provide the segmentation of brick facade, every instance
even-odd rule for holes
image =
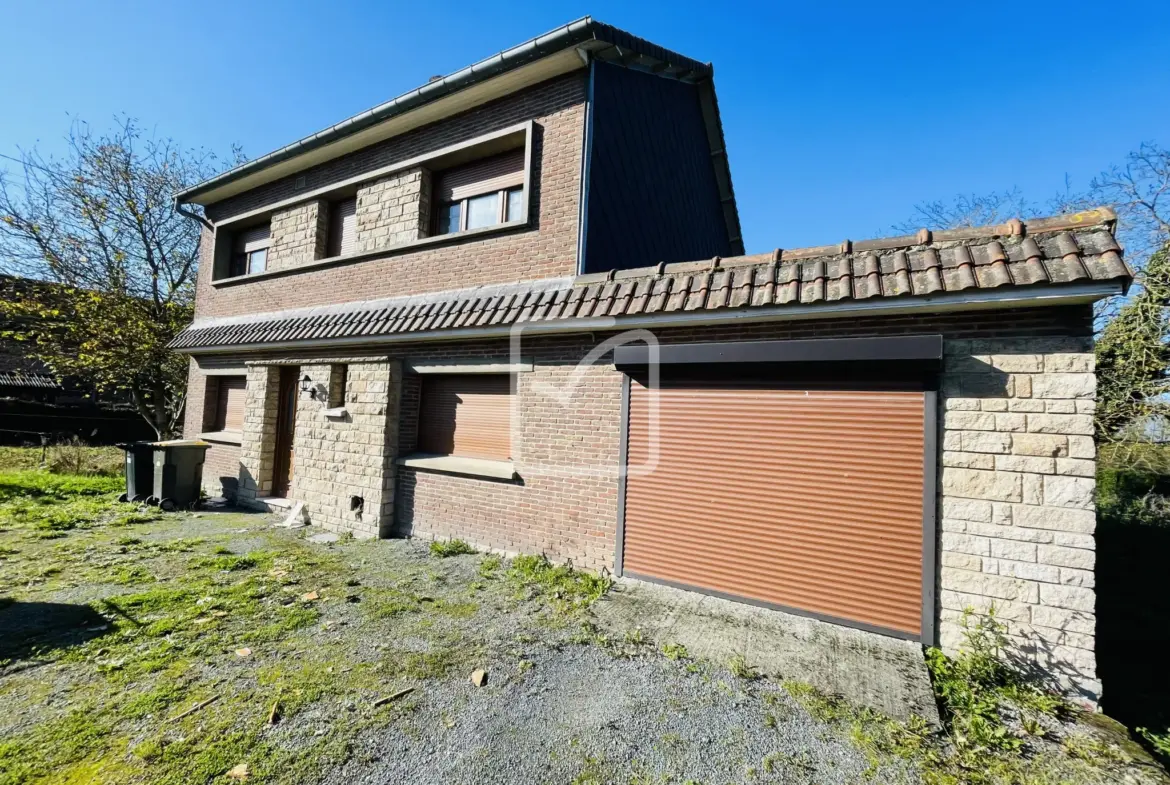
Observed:
[[[942,645],[953,650],[960,641],[963,609],[985,610],[994,604],[1022,653],[1093,701],[1099,692],[1094,660],[1094,451],[1091,426],[1094,390],[1090,307],[1071,306],[960,314],[807,321],[657,331],[663,343],[942,333],[946,354],[939,393],[938,608]],[[293,495],[307,502],[313,523],[365,535],[394,533],[437,538],[460,537],[480,547],[506,553],[541,552],[592,570],[612,569],[615,548],[622,376],[607,357],[575,376],[578,363],[604,336],[577,336],[525,339],[521,351],[534,369],[516,374],[518,400],[513,449],[518,481],[508,482],[393,466],[393,458],[413,451],[418,405],[418,377],[401,373],[398,360],[421,364],[509,358],[507,341],[414,343],[393,346],[393,359],[316,356],[311,363],[287,357],[325,387],[335,373],[331,363],[349,362],[351,422],[331,423],[320,418],[325,403],[303,397],[298,406],[297,459]],[[248,407],[263,406],[269,398],[251,385],[269,385],[273,368],[253,365],[249,373]],[[264,450],[246,437],[241,465],[265,465]],[[364,496],[366,516],[357,521],[348,512],[349,496]],[[248,424],[261,420],[250,408]]]
[[[585,77],[579,73],[557,78],[435,124],[412,131],[208,207],[208,215],[217,222],[295,195],[298,176],[305,179],[301,190],[310,190],[531,120],[535,124],[531,181],[532,220],[530,226],[474,239],[466,238],[419,249],[390,250],[385,257],[367,258],[340,266],[307,270],[293,274],[216,286],[212,285],[214,238],[206,229],[202,239],[196,301],[196,317],[228,316],[521,280],[567,276],[576,273],[577,234],[584,121]],[[388,214],[366,225],[389,235],[413,230],[390,224]],[[416,212],[413,219],[421,230],[429,225],[429,217]],[[430,187],[420,172],[418,190]],[[307,251],[298,251],[298,259],[307,258]]]

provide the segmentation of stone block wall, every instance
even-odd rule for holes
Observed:
[[[368,538],[387,535],[393,510],[395,473],[392,468],[398,442],[398,403],[402,374],[400,361],[383,358],[336,359],[301,361],[300,373],[309,377],[319,393],[315,399],[303,394],[298,399],[294,440],[295,451],[293,481],[289,497],[305,503],[311,524]],[[340,366],[347,365],[343,397],[346,414],[327,418],[324,414],[343,377]],[[357,510],[350,504],[353,497],[362,500]]]
[[[280,379],[280,368],[276,366],[248,364],[244,422],[241,438],[239,466],[238,499],[244,504],[271,493],[274,465]]]
[[[1018,653],[1075,688],[1086,700],[1095,701],[1100,689],[1094,657],[1095,453],[1093,430],[1095,379],[1091,339],[1085,338],[947,340],[942,395],[940,512],[941,562],[940,576],[941,640],[944,649],[955,650],[962,642],[961,617],[967,607],[983,613],[993,606],[1018,646]]]
[[[366,252],[426,237],[428,233],[430,211],[431,175],[427,169],[415,168],[384,177],[359,187],[357,195],[356,220],[356,252]]]
[[[322,200],[314,200],[278,211],[271,217],[271,243],[266,264],[269,270],[287,269],[324,257],[326,244],[329,215],[328,203]]]

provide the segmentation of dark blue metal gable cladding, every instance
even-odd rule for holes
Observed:
[[[712,163],[712,156],[696,85],[608,63],[594,61],[592,136],[583,273],[730,255],[731,248]]]

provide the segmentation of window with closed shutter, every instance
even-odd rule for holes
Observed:
[[[507,375],[483,374],[429,375],[422,377],[418,434],[418,448],[422,453],[502,460],[511,459],[511,378]]]
[[[434,217],[434,230],[437,235],[483,227],[520,219],[523,200],[524,168],[524,149],[519,149],[440,172],[435,176],[433,188],[435,202]]]
[[[240,230],[236,233],[233,241],[231,259],[229,269],[229,276],[243,275],[250,273],[262,272],[266,269],[268,249],[271,243],[270,223],[261,225]]]
[[[327,256],[332,257],[352,254],[355,250],[356,236],[356,197],[335,202],[331,207],[330,222],[328,230],[328,239]]]
[[[220,377],[218,387],[218,398],[216,412],[215,430],[241,431],[243,427],[245,403],[246,383],[246,377]]]

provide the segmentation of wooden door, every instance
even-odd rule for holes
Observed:
[[[281,367],[278,401],[278,410],[272,495],[278,497],[284,497],[288,494],[293,477],[294,455],[294,440],[299,384],[299,367]]]

